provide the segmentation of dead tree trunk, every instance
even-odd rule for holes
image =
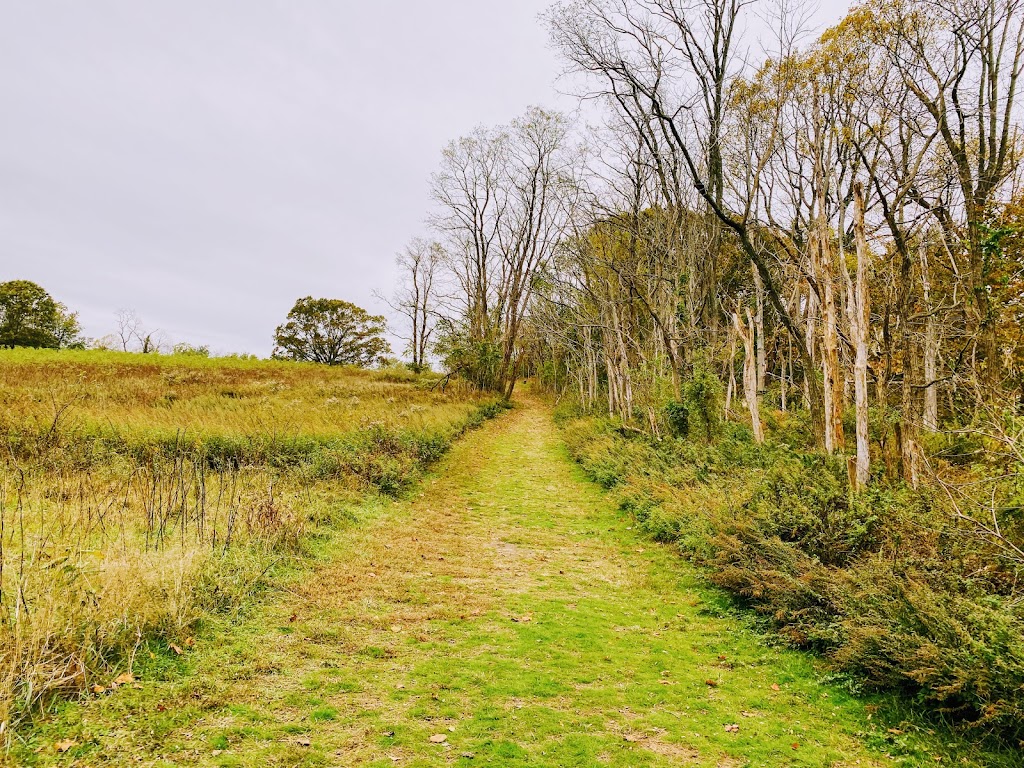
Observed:
[[[857,490],[863,488],[869,483],[870,473],[869,414],[868,385],[868,345],[870,325],[870,314],[867,273],[870,256],[866,235],[864,219],[864,196],[862,187],[858,182],[854,189],[854,228],[857,264],[855,285],[850,286],[848,304],[852,341],[855,348],[854,381],[856,416],[856,464],[855,481]]]
[[[746,308],[746,321],[742,321],[738,312],[732,313],[736,330],[744,345],[744,355],[743,376],[745,396],[751,419],[754,438],[757,443],[763,443],[764,439],[763,429],[760,421],[757,384],[756,359],[754,337],[754,323],[750,310]]]

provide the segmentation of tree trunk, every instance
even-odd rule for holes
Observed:
[[[754,438],[757,443],[763,443],[764,435],[759,415],[756,362],[754,338],[754,321],[749,309],[746,309],[746,323],[741,319],[738,312],[732,313],[736,330],[744,345],[744,355],[743,375],[745,396],[751,419]]]
[[[818,220],[810,242],[812,267],[820,290],[822,303],[822,350],[823,396],[825,416],[824,446],[827,453],[842,451],[844,442],[842,418],[843,405],[842,396],[843,383],[838,354],[838,332],[837,311],[835,297],[834,270],[828,226],[825,217],[823,179],[818,179]]]
[[[924,392],[922,416],[922,427],[928,431],[938,431],[938,370],[939,337],[937,321],[931,305],[929,264],[927,246],[921,248],[921,258],[923,297],[924,308],[927,315],[925,329],[923,369],[924,377]]]
[[[758,392],[763,393],[766,388],[767,365],[766,359],[764,323],[764,291],[762,282],[756,268],[752,266],[755,290],[756,311],[754,315],[755,350],[757,385]]]
[[[854,228],[857,264],[855,285],[848,291],[849,315],[852,339],[855,349],[854,382],[856,417],[856,462],[855,481],[857,489],[862,489],[869,483],[870,475],[868,364],[868,345],[870,325],[870,314],[867,273],[870,256],[864,224],[864,198],[862,186],[858,183],[854,189]]]

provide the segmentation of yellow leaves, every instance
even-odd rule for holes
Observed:
[[[54,744],[54,748],[56,752],[61,754],[69,751],[78,745],[77,741],[70,739],[59,741]]]

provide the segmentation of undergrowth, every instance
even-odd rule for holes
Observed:
[[[774,427],[766,444],[755,444],[746,426],[725,422],[714,440],[692,429],[687,437],[655,437],[564,407],[557,413],[568,448],[590,477],[617,495],[620,504],[652,538],[677,546],[681,554],[703,567],[710,581],[730,591],[739,602],[754,609],[791,644],[825,654],[836,672],[861,690],[899,690],[931,717],[1016,748],[1024,737],[1024,610],[1020,585],[1022,561],[1013,557],[1013,541],[1020,545],[1022,498],[1018,481],[999,484],[995,516],[1002,542],[978,527],[978,522],[959,513],[935,484],[924,483],[917,490],[876,477],[873,485],[859,494],[851,492],[845,461],[800,448],[805,427],[797,414],[774,413],[767,419]],[[995,489],[981,478],[1020,477],[1013,468],[944,463],[938,449],[933,460],[945,472],[955,471],[962,485]],[[964,454],[961,438],[938,439],[957,457]]]

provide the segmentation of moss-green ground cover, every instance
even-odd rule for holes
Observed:
[[[238,624],[209,624],[180,657],[161,648],[140,651],[136,683],[87,701],[63,705],[13,756],[22,765],[381,766],[754,766],[1001,765],[994,756],[969,754],[946,734],[930,735],[913,724],[895,722],[884,701],[861,701],[822,681],[810,656],[771,647],[671,550],[646,541],[567,457],[544,406],[530,401],[459,442],[430,479],[405,501],[369,504],[357,511],[358,522],[323,539],[318,563],[292,572],[261,607]]]

